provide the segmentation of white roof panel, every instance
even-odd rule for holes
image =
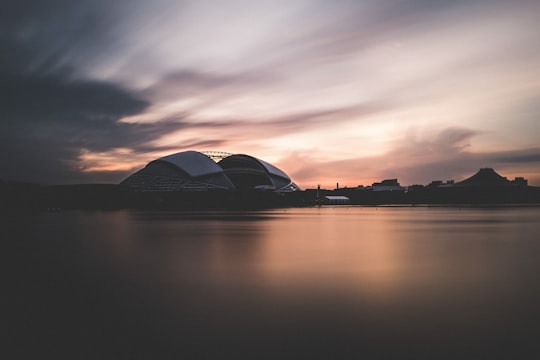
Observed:
[[[283,172],[283,171],[276,167],[264,161],[257,158],[255,159],[271,174],[287,179],[289,179],[289,176]]]
[[[174,165],[186,172],[191,177],[198,177],[218,173],[222,173],[223,169],[215,162],[207,156],[197,151],[185,151],[162,157],[155,161],[164,161]]]

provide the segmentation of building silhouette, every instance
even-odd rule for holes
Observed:
[[[0,213],[23,212],[55,211],[62,209],[111,209],[130,208],[153,209],[249,209],[258,208],[325,205],[376,205],[395,204],[412,205],[431,204],[454,205],[540,204],[540,187],[528,186],[527,180],[520,176],[511,181],[489,168],[483,168],[471,176],[461,181],[433,181],[427,185],[401,186],[397,179],[387,179],[365,187],[325,189],[313,189],[301,190],[286,173],[273,165],[252,156],[243,154],[205,153],[194,151],[186,151],[165,156],[150,162],[143,168],[130,175],[119,184],[84,184],[45,186],[34,184],[0,181]]]

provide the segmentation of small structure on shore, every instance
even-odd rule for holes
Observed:
[[[322,204],[348,204],[351,202],[350,201],[349,197],[345,196],[324,196]]]

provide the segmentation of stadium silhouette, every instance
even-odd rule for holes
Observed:
[[[185,151],[162,157],[151,162],[144,168],[131,175],[120,184],[138,191],[199,191],[210,190],[243,191],[256,190],[282,192],[290,192],[300,190],[287,174],[273,165],[252,156],[243,154],[232,154],[217,152],[209,152]]]
[[[284,171],[265,161],[250,155],[214,152],[183,151],[152,160],[143,168],[133,173],[118,184],[87,184],[44,186],[35,184],[0,181],[0,212],[7,213],[19,211],[56,211],[62,209],[121,209],[125,208],[186,210],[209,209],[250,209],[307,206],[347,205],[477,205],[540,204],[540,187],[529,186],[527,180],[521,177],[510,180],[500,175],[490,168],[483,168],[473,175],[461,181],[433,181],[427,185],[400,186],[398,179],[387,179],[365,187],[325,189],[300,189]]]

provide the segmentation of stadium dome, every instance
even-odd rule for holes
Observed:
[[[219,153],[214,152],[208,153],[193,151],[186,151],[165,156],[150,162],[146,167],[136,172],[121,182],[121,185],[140,191],[190,191],[213,190],[238,191],[255,190],[266,191],[289,192],[299,190],[298,186],[292,182],[288,175],[276,167],[264,161],[248,155]]]

